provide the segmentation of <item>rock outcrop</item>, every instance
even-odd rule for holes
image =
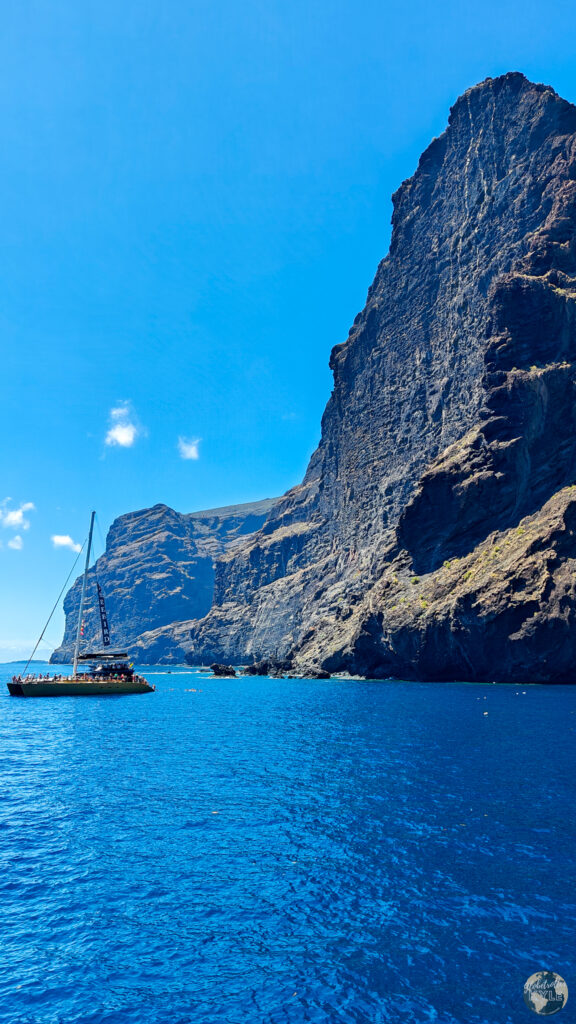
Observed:
[[[471,89],[454,104],[446,131],[423,153],[416,173],[395,193],[392,242],[347,341],[332,351],[334,390],[322,420],[322,438],[303,482],[276,505],[262,529],[217,564],[213,608],[204,620],[191,627],[190,661],[214,658],[245,661],[276,657],[307,673],[320,669],[427,678],[567,678],[553,652],[560,636],[566,641],[571,627],[572,599],[566,568],[571,539],[571,492],[562,490],[576,480],[576,305],[576,109],[548,88],[514,72]],[[487,545],[506,550],[507,562],[484,573]],[[526,552],[519,543],[517,530],[529,530],[534,547]]]
[[[345,623],[332,622],[319,637],[308,637],[293,659],[303,673],[320,662],[329,672],[348,672],[371,678],[401,677],[406,679],[557,683],[576,682],[576,485],[572,485],[553,495],[536,514],[522,519],[516,527],[490,533],[466,555],[446,560],[440,568],[421,577],[415,576],[408,553],[402,552],[385,567],[377,584],[365,596]]]
[[[274,504],[274,498],[258,502],[183,515],[162,504],[122,516],[114,521],[108,534],[105,553],[90,571],[84,617],[83,648],[101,649],[102,640],[95,582],[99,582],[105,596],[113,646],[127,646],[143,660],[148,660],[138,637],[146,629],[151,631],[180,620],[202,617],[211,607],[214,587],[214,564],[220,556],[232,550],[261,526]],[[65,597],[66,628],[62,645],[53,653],[52,662],[69,661],[72,655],[82,583],[79,578]],[[164,649],[154,651],[155,659],[176,660],[184,656],[172,639]]]

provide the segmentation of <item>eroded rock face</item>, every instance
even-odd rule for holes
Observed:
[[[436,681],[450,680],[558,683],[576,682],[576,488],[573,484],[554,495],[543,507],[508,530],[492,532],[467,555],[448,560],[435,571],[422,577],[415,577],[405,551],[385,567],[381,579],[364,598],[351,620],[336,629],[332,623],[331,645],[327,629],[320,648],[313,638],[304,644],[294,659],[301,670],[319,662],[330,672],[347,671],[373,678],[395,677]]]
[[[434,586],[414,615],[402,614],[401,644],[388,620],[397,621],[381,584],[391,573],[435,579],[450,559],[472,557],[493,533],[511,531],[528,515],[543,544],[550,533],[549,500],[575,479],[576,221],[576,109],[547,87],[532,84],[519,74],[510,74],[472,88],[453,107],[446,132],[425,151],[415,174],[395,193],[392,242],[347,341],[333,349],[334,390],[322,420],[322,438],[302,485],[280,500],[262,529],[218,564],[214,604],[206,618],[191,627],[189,660],[288,658],[295,668],[448,678],[484,678],[491,660],[473,668],[479,650],[465,624],[470,620],[469,590],[455,580],[454,606],[437,608]],[[528,669],[539,642],[528,641],[520,622],[524,606],[515,601],[507,618],[500,600],[495,630],[501,640],[533,653],[508,659],[510,678]],[[493,618],[494,586],[474,596],[477,637]],[[553,605],[545,605],[544,617],[532,629],[552,632]],[[425,656],[419,654],[425,620],[430,623]]]
[[[114,521],[108,534],[105,553],[90,571],[84,617],[83,649],[101,649],[102,640],[95,582],[99,581],[105,596],[113,647],[127,647],[147,660],[137,638],[145,631],[157,629],[179,620],[201,617],[211,606],[214,587],[214,564],[220,556],[230,550],[261,526],[274,504],[274,499],[260,502],[183,515],[164,505],[127,514]],[[71,660],[76,629],[81,587],[79,578],[65,598],[66,628],[62,645],[52,655],[53,662]],[[158,660],[182,660],[184,654],[172,637],[171,641],[159,653]]]

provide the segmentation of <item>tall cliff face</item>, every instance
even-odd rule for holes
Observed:
[[[471,677],[470,658],[452,651],[446,665],[421,658],[423,613],[433,635],[435,618],[466,636],[458,608],[435,607],[432,597],[419,599],[418,614],[404,614],[413,575],[434,578],[450,559],[468,557],[494,532],[516,528],[523,517],[536,514],[575,475],[574,422],[576,110],[547,87],[530,83],[521,74],[509,74],[472,88],[452,108],[447,129],[422,155],[416,174],[395,193],[392,242],[347,340],[332,351],[334,390],[322,420],[322,438],[303,482],[276,505],[262,529],[217,564],[214,604],[206,618],[189,628],[190,661],[215,657],[243,661],[262,656],[289,657],[295,666],[393,673]],[[481,632],[491,613],[479,598],[473,626]],[[397,607],[405,654],[395,656]],[[389,584],[400,591],[388,601]]]
[[[139,652],[138,637],[143,631],[157,629],[178,620],[202,617],[211,607],[214,587],[214,565],[218,558],[235,547],[261,526],[274,504],[274,499],[260,502],[183,515],[162,504],[115,519],[108,533],[106,551],[89,572],[84,619],[83,648],[100,649],[102,644],[96,586],[97,578],[105,596],[113,646],[128,647]],[[62,645],[53,654],[52,661],[70,660],[76,631],[82,580],[78,579],[65,598],[66,627]],[[171,650],[164,652],[173,659],[176,655],[173,644]]]
[[[371,676],[576,681],[576,108],[548,88],[512,73],[472,88],[453,106],[446,131],[424,152],[414,175],[395,193],[391,244],[346,341],[331,351],[334,388],[323,417],[321,439],[302,484],[265,509],[243,538],[223,541],[207,554],[186,518],[164,510],[156,539],[150,544],[135,586],[131,544],[109,546],[112,618],[124,622],[118,641],[129,643],[141,661],[189,658],[191,662],[276,659],[300,671],[351,671]],[[134,588],[146,618],[131,619],[128,610]],[[73,620],[75,595],[66,606]]]

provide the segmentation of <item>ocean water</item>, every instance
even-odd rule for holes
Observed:
[[[575,688],[252,678],[214,680],[192,670],[149,669],[145,673],[158,687],[154,695],[23,700],[0,693],[0,1022],[8,1024],[350,1024],[435,1021],[441,1024],[508,1024],[535,1019],[521,999],[524,980],[544,967],[561,973],[573,991],[561,1019],[573,1020],[576,1003]],[[1,691],[15,667],[0,666]]]

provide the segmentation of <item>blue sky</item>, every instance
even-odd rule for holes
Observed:
[[[319,437],[320,418],[332,384],[327,362],[331,347],[345,339],[389,241],[390,195],[414,170],[421,150],[445,127],[449,107],[463,90],[488,76],[518,69],[576,102],[576,7],[570,2],[412,2],[409,6],[374,0],[233,0],[21,0],[4,8],[0,36],[0,329],[3,342],[0,387],[0,659],[21,656],[34,641],[75,557],[65,542],[56,547],[51,537],[84,540],[91,507],[97,508],[103,534],[117,515],[161,501],[185,512],[279,494],[300,480]],[[48,647],[61,639],[61,614],[47,633]]]

